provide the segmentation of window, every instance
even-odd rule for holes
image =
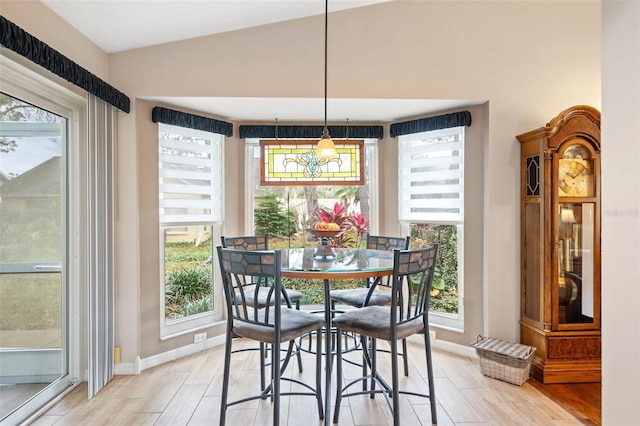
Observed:
[[[249,233],[262,234],[266,232],[270,235],[269,245],[271,249],[307,246],[317,243],[303,230],[315,222],[313,215],[321,208],[332,209],[336,202],[346,207],[345,214],[352,216],[362,215],[363,219],[369,219],[368,226],[373,234],[377,229],[378,218],[377,177],[377,139],[364,139],[364,185],[306,185],[303,179],[296,186],[290,183],[286,186],[262,186],[260,182],[261,150],[258,139],[246,139],[246,180],[248,189],[245,202],[247,212],[245,226]],[[295,284],[284,280],[285,285],[294,285],[298,289],[304,289],[305,297],[302,304],[318,304],[323,303],[321,287],[313,280],[297,280]],[[358,240],[354,233],[349,236],[345,232],[338,243],[342,245],[358,245]],[[306,145],[313,147],[318,140],[309,140]],[[340,147],[340,140],[335,143]],[[314,288],[307,288],[301,286],[310,286]]]
[[[399,215],[403,230],[412,236],[411,246],[415,248],[437,242],[439,243],[438,261],[430,305],[432,323],[456,329],[463,329],[462,283],[464,212],[464,127],[451,128],[399,136],[399,154],[398,159],[399,193],[398,197]]]
[[[161,280],[164,308],[161,314],[162,336],[166,337],[211,325],[211,321],[221,318],[219,297],[215,297],[216,264],[213,254],[214,241],[218,241],[222,210],[222,135],[165,124],[159,124],[159,187],[160,247]]]

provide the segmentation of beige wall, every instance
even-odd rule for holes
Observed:
[[[640,169],[636,166],[640,161],[640,60],[640,1],[604,1],[602,11],[603,32],[602,83],[603,98],[602,107],[602,250],[603,396],[603,425],[640,425],[640,284]]]
[[[466,256],[483,264],[480,272],[466,276],[470,283],[466,287],[465,306],[482,313],[472,324],[486,335],[511,340],[519,339],[519,148],[514,135],[542,126],[565,107],[585,103],[600,108],[600,6],[594,2],[411,2],[397,1],[331,15],[329,32],[329,82],[331,98],[410,98],[469,99],[486,101],[482,143],[483,163],[483,232],[474,233],[484,246]],[[322,97],[322,62],[322,20],[320,16],[115,54],[109,57],[109,72],[114,85],[132,97],[161,96],[251,96]],[[394,201],[396,192],[394,140],[384,140],[381,167],[382,199]],[[243,198],[240,185],[233,191],[232,185],[243,176],[227,175],[226,218],[231,221],[241,217]],[[129,117],[132,126],[121,126],[122,144],[135,144],[135,130],[147,125],[150,115],[147,111],[137,117]],[[243,169],[241,142],[233,139],[226,146],[227,163]],[[390,232],[397,227],[396,210],[387,202],[381,214],[381,231]],[[140,165],[134,154],[121,159],[120,167],[130,173]],[[152,275],[140,272],[140,288],[151,290],[157,284]],[[155,182],[145,178],[139,182],[139,191],[155,190]],[[136,232],[122,236],[126,247],[136,246]],[[156,252],[146,239],[140,241],[141,252]],[[450,335],[456,342],[469,343],[468,335]],[[470,298],[477,286],[482,287],[483,298]],[[226,232],[234,232],[232,222],[225,224]],[[139,224],[151,223],[147,217],[140,216]],[[140,321],[148,319],[148,314],[141,312]],[[244,222],[239,219],[236,230],[241,230]],[[143,347],[138,353],[155,352]]]

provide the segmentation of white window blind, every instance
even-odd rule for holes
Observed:
[[[464,126],[399,136],[399,217],[401,221],[412,222],[461,222],[463,218],[463,167]]]
[[[221,169],[222,164],[221,151],[222,135],[197,130],[163,124],[159,124],[159,183],[160,223],[164,225],[198,223],[208,223],[221,221],[222,185]]]

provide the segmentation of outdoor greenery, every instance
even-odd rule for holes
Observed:
[[[411,247],[416,248],[425,247],[435,242],[439,243],[438,252],[438,256],[433,288],[430,300],[430,306],[432,310],[442,312],[453,313],[457,313],[458,309],[458,278],[457,227],[453,225],[413,224],[411,227]]]
[[[289,236],[297,233],[297,218],[295,213],[292,209],[286,210],[283,207],[278,195],[271,191],[265,190],[260,196],[256,198],[256,208],[254,212],[254,225],[256,235],[260,235],[267,234],[271,237],[280,236]]]
[[[212,290],[212,270],[210,262],[212,251],[212,242],[210,239],[197,245],[192,242],[171,242],[165,244],[165,315],[167,319],[175,319],[211,310],[213,305]]]

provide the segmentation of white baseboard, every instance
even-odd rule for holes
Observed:
[[[436,349],[458,355],[473,358],[478,358],[477,354],[474,348],[470,346],[464,345],[442,340],[438,340],[436,337],[436,332],[431,329],[430,336],[432,349]],[[421,335],[412,335],[408,340],[413,343],[418,344],[422,344],[424,341],[424,337]]]
[[[192,344],[178,348],[143,359],[137,356],[134,363],[120,363],[115,365],[114,373],[117,375],[137,375],[144,370],[202,351],[211,348],[225,344],[225,335],[221,335],[210,338],[203,342]]]
[[[114,373],[117,375],[136,375],[149,368],[168,362],[211,348],[225,344],[225,335],[219,335],[211,338],[202,343],[192,344],[146,358],[142,359],[137,357],[133,363],[120,363],[115,365]],[[435,331],[430,332],[432,348],[467,357],[477,358],[476,350],[473,347],[436,339]],[[423,341],[423,337],[419,335],[414,335],[409,340],[420,345]]]

